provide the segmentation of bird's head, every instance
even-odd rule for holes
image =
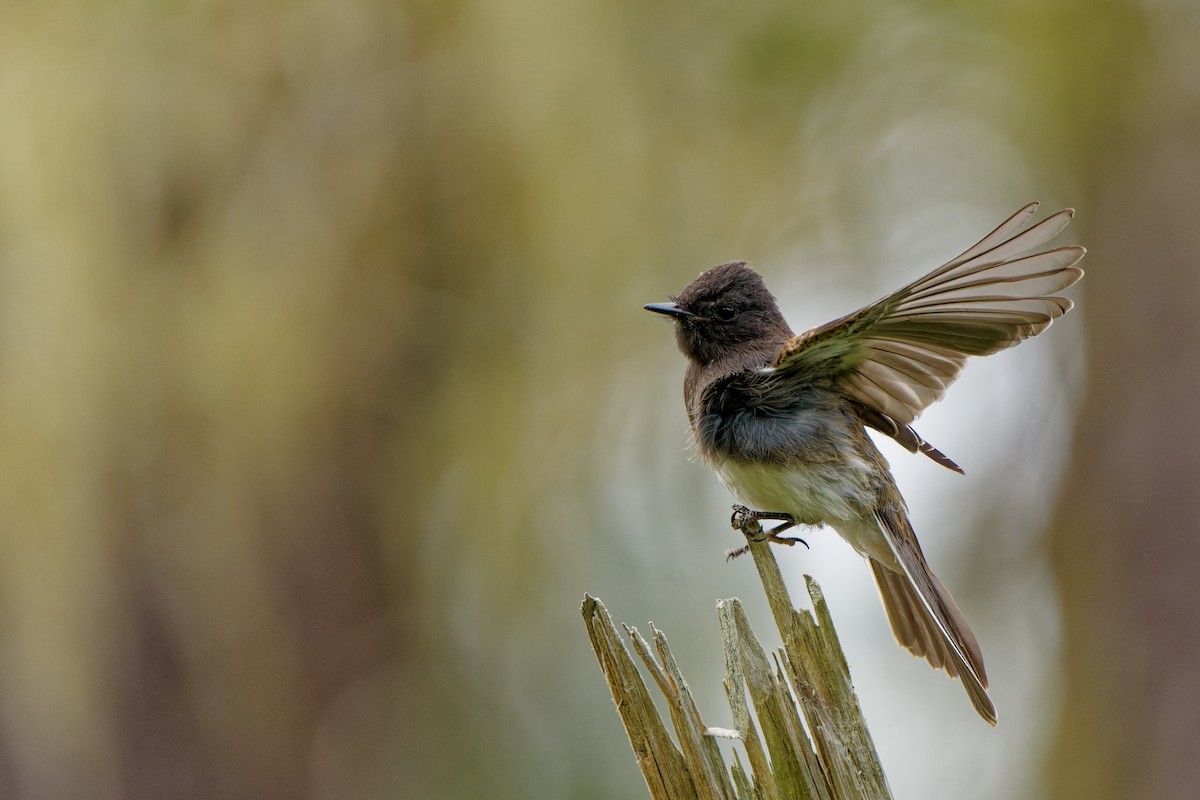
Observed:
[[[675,323],[676,340],[679,348],[688,359],[703,366],[735,353],[778,346],[792,334],[775,301],[759,274],[742,261],[734,261],[713,268],[701,274],[670,302],[645,305],[645,309],[672,317]]]

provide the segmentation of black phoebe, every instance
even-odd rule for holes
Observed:
[[[868,561],[895,636],[904,647],[961,680],[977,712],[993,726],[996,721],[980,648],[962,612],[925,559],[886,461],[864,429],[870,427],[960,473],[957,465],[918,436],[911,424],[928,405],[940,399],[964,367],[967,357],[991,354],[1039,333],[1072,308],[1071,300],[1049,295],[1072,285],[1084,274],[1076,265],[1086,250],[1076,245],[1026,254],[1056,237],[1072,219],[1073,210],[1061,210],[1022,232],[1038,206],[1032,202],[960,256],[900,290],[856,312],[795,336],[760,276],[743,261],[729,262],[704,272],[669,303],[647,305],[645,309],[673,317],[678,346],[689,361],[683,393],[696,450],[738,500],[757,510],[735,512],[734,524],[749,535],[763,518],[784,521],[766,537],[789,544],[777,532],[794,524],[830,525]]]

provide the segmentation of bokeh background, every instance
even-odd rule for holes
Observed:
[[[1036,341],[974,365],[918,429],[968,470],[965,478],[889,448],[928,554],[973,621],[987,657],[1001,726],[981,724],[958,686],[895,647],[864,566],[832,533],[810,533],[811,550],[779,553],[797,589],[805,571],[823,584],[897,797],[1050,798],[1187,797],[1200,785],[1200,414],[1200,4],[1176,1],[734,3],[312,0],[213,3],[7,3],[0,49],[0,796],[18,798],[641,798],[644,787],[577,614],[584,591],[600,597],[619,620],[664,629],[710,724],[728,725],[714,602],[741,595],[767,641],[772,633],[750,562],[726,564],[728,496],[688,454],[680,388],[683,366],[666,324],[642,311],[711,265],[740,256],[758,265],[798,330],[855,309],[958,253],[1031,198],[1079,210],[1065,238],[1090,247],[1075,311]]]

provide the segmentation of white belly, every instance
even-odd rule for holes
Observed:
[[[803,524],[835,523],[860,517],[874,505],[870,478],[871,471],[865,460],[851,459],[837,464],[786,468],[758,463],[724,460],[713,465],[721,480],[738,500],[756,510],[788,513]]]
[[[874,517],[873,510],[875,500],[870,467],[863,461],[855,459],[835,467],[829,465],[788,469],[761,464],[729,461],[713,465],[722,481],[738,500],[754,510],[789,513],[801,524],[828,524],[860,554],[890,565],[895,559]]]

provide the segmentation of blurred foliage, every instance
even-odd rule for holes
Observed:
[[[0,795],[20,797],[635,797],[643,790],[575,615],[584,590],[637,604],[619,617],[657,617],[690,664],[683,623],[745,584],[720,562],[723,491],[684,457],[677,361],[665,332],[639,310],[718,261],[745,255],[785,273],[814,297],[889,284],[927,265],[912,229],[975,233],[1037,194],[1086,206],[1104,196],[1117,159],[1136,164],[1129,130],[1151,131],[1161,110],[1196,102],[1195,13],[1186,4],[853,2],[816,7],[763,0],[739,4],[299,0],[283,3],[8,3],[0,40],[0,537]],[[718,692],[720,664],[694,678]]]

